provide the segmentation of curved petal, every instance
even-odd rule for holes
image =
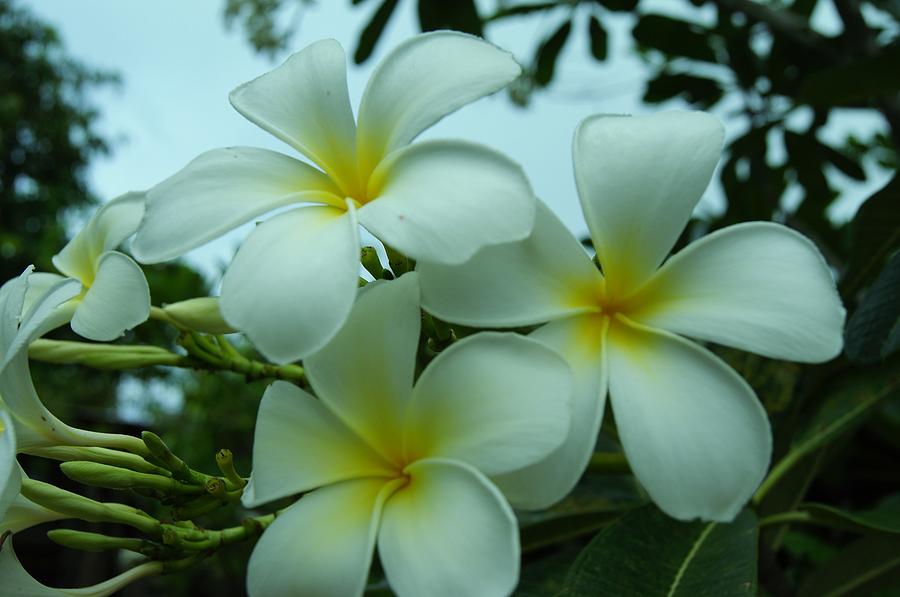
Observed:
[[[319,349],[334,336],[346,319],[354,302],[358,282],[359,256],[358,226],[352,206],[347,212],[330,207],[313,206],[300,208],[276,215],[258,226],[244,242],[223,278],[220,306],[222,315],[231,326],[246,333],[255,346],[270,360],[281,363],[297,360]]]
[[[79,279],[84,285],[90,285],[93,281],[98,266],[97,261],[104,252],[114,249],[136,231],[144,212],[145,192],[130,192],[101,205],[86,225],[52,260],[55,267],[67,276]]]
[[[68,279],[58,274],[46,272],[33,272],[27,278],[27,287],[20,312],[24,314],[29,312],[36,302],[42,298],[45,293],[58,284]],[[74,288],[74,285],[69,282],[70,287]],[[60,325],[67,322],[61,321]],[[74,313],[74,308],[71,312]]]
[[[392,153],[376,170],[369,182],[369,196],[376,198],[360,208],[360,222],[382,241],[417,260],[448,264],[461,264],[484,246],[524,239],[533,229],[536,203],[527,179],[519,166],[501,154],[479,145],[457,141],[429,141],[415,144]]]
[[[276,381],[267,388],[262,399],[255,428],[251,482],[241,498],[245,507],[254,507],[273,500],[296,494],[339,481],[367,476],[389,476],[394,473],[383,460],[349,429],[320,401],[288,382]]]
[[[803,236],[781,225],[763,222],[754,222],[727,227],[695,242],[669,260],[638,294],[636,311],[629,310],[629,317],[646,325],[776,358],[805,362],[821,362],[837,356],[842,348],[845,311],[841,304],[832,275],[825,261],[813,243]]]
[[[445,116],[481,97],[500,90],[519,76],[522,70],[511,54],[477,37],[456,32],[440,31],[415,36],[395,48],[376,68],[369,81],[359,107],[358,144],[362,173],[370,173],[385,155],[409,143],[419,134]]]
[[[0,535],[6,532],[16,533],[43,523],[65,519],[70,517],[48,509],[20,495],[16,495],[4,515],[0,513]]]
[[[605,405],[608,381],[608,370],[605,347],[607,325],[602,318],[586,315],[552,322],[535,330],[530,336],[555,350],[565,358],[573,371],[574,387],[572,402],[572,422],[564,443],[541,461],[513,472],[493,477],[492,480],[515,508],[534,510],[547,508],[563,498],[574,488],[587,466],[595,448]]]
[[[288,58],[281,66],[233,90],[229,98],[235,109],[249,120],[289,144],[321,167],[337,181],[348,196],[358,187],[355,146],[356,128],[348,95],[345,54],[339,43],[330,38],[312,44]]]
[[[602,115],[591,117],[581,123],[575,133],[573,155],[576,182],[582,206],[610,292],[617,296],[634,289],[654,272],[674,245],[711,178],[722,149],[724,130],[718,119],[705,113],[674,111],[639,117]]]
[[[93,284],[80,300],[71,322],[72,328],[78,334],[86,338],[98,341],[109,341],[118,338],[126,331],[147,320],[151,305],[149,288],[143,271],[130,257],[115,251],[109,251],[98,259],[97,274]]]
[[[4,521],[8,510],[19,492],[21,484],[21,479],[16,458],[16,436],[12,420],[8,413],[0,407],[0,522],[5,526]],[[6,529],[0,528],[1,535]]]
[[[320,350],[303,360],[307,375],[318,396],[349,427],[387,459],[397,463],[402,456],[402,425],[411,393],[421,325],[418,282],[415,274],[407,274],[394,281],[373,283],[362,290],[349,317],[337,335]]]
[[[578,242],[547,206],[538,201],[534,230],[526,240],[484,247],[463,265],[442,265],[422,262],[417,265],[422,291],[422,303],[425,310],[446,321],[477,327],[512,327],[536,324],[580,313],[597,310],[597,290],[602,283],[602,277]]]
[[[771,455],[771,433],[766,413],[747,383],[722,361],[702,347],[668,333],[618,321],[610,327],[608,346],[610,397],[621,441],[630,466],[655,503],[670,516],[684,520],[695,518],[724,522],[732,520],[750,497],[763,478]]]
[[[175,258],[224,234],[232,229],[274,209],[299,202],[312,201],[344,207],[343,194],[325,174],[304,163],[279,153],[258,148],[234,147],[214,150],[201,154],[180,171],[147,192],[146,212],[132,244],[132,252],[141,263],[155,263]]]
[[[410,477],[409,484],[392,495],[385,505],[378,540],[379,553],[389,584],[399,597],[414,597],[427,595],[433,597],[500,597],[510,595],[518,580],[520,550],[516,520],[510,507],[499,491],[476,469],[452,460],[429,459],[412,463],[406,470]]]
[[[569,368],[558,354],[534,340],[511,333],[483,332],[455,343],[432,361],[417,381],[410,404],[404,436],[408,461],[433,457],[461,460],[488,475],[505,473],[538,461],[562,444],[570,425],[572,380]]]

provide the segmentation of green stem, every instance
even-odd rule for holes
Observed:
[[[789,511],[761,518],[758,522],[759,527],[777,524],[800,522],[807,522],[805,523],[815,522],[810,514],[811,513],[800,511]]]

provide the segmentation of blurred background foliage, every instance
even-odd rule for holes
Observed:
[[[357,64],[368,60],[401,2],[415,2],[421,31],[449,28],[491,38],[494,24],[540,20],[546,33],[523,59],[524,75],[509,88],[509,101],[522,108],[554,84],[567,47],[582,38],[596,63],[615,60],[609,19],[625,14],[632,19],[629,48],[651,67],[643,95],[648,110],[675,102],[725,115],[731,133],[717,181],[727,205],[721,213],[691,222],[679,245],[716,228],[747,220],[775,220],[812,237],[834,270],[849,314],[845,354],[829,363],[810,366],[774,361],[735,351],[715,349],[752,384],[771,415],[775,436],[774,466],[784,469],[756,506],[729,526],[674,523],[651,508],[619,459],[614,420],[606,419],[596,462],[574,494],[549,512],[522,517],[525,560],[519,595],[595,595],[602,586],[607,594],[655,594],[646,570],[656,570],[660,587],[673,588],[666,570],[680,570],[693,582],[674,595],[900,595],[900,369],[900,183],[895,176],[847,221],[835,220],[832,209],[848,181],[868,181],[875,173],[896,170],[900,143],[900,2],[893,0],[672,0],[665,15],[640,0],[560,0],[544,2],[452,0],[351,0],[371,15],[352,54]],[[6,280],[31,263],[51,272],[50,260],[97,202],[84,181],[86,165],[111,147],[96,131],[97,113],[89,101],[92,89],[119,84],[115,74],[99,72],[69,58],[56,33],[12,0],[0,0],[0,267]],[[214,451],[225,446],[235,451],[239,471],[248,472],[252,425],[264,382],[246,383],[241,377],[156,369],[122,373],[33,364],[37,387],[52,410],[78,426],[131,431],[152,427],[193,467],[212,472]],[[224,0],[225,24],[240,27],[256,51],[279,59],[294,49],[297,22],[312,0]],[[18,551],[34,575],[58,585],[89,584],[113,573],[117,564],[106,556],[48,548],[42,526],[17,540]],[[241,595],[248,545],[225,551],[189,574],[159,579],[130,588],[125,594]],[[183,264],[146,267],[156,305],[208,293],[204,279]],[[823,133],[835,116],[848,110],[877,115],[885,124],[874,133],[851,132],[838,141]],[[150,322],[120,341],[172,346],[174,333]],[[812,17],[821,4],[831,4],[840,22],[837,33],[817,30]],[[34,460],[40,477],[83,492],[59,474],[52,462]],[[138,497],[93,490],[91,497],[150,505]],[[220,514],[208,524],[235,524],[240,512]],[[375,570],[372,594],[387,594]],[[152,398],[174,395],[175,409]],[[790,525],[777,521],[786,512],[796,514]]]

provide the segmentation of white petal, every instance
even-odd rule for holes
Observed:
[[[245,241],[224,276],[220,304],[222,315],[231,326],[246,333],[255,346],[271,361],[283,363],[299,359],[322,347],[337,332],[348,316],[356,294],[359,252],[358,227],[353,209],[345,211],[330,207],[313,206],[300,208],[276,215],[258,226]]]
[[[597,289],[602,283],[602,277],[580,244],[543,202],[538,202],[534,230],[528,238],[521,241],[484,247],[463,265],[443,265],[421,262],[416,266],[420,276],[423,308],[443,320],[476,327],[510,327],[530,325],[597,309]]]
[[[606,400],[608,371],[604,346],[606,339],[605,324],[597,316],[585,315],[552,322],[534,331],[531,336],[560,353],[570,365],[574,376],[574,389],[572,403],[572,422],[564,443],[541,461],[525,468],[491,478],[515,508],[532,510],[547,508],[563,498],[574,488],[584,471],[595,448]]]
[[[381,479],[357,479],[328,486],[309,493],[279,515],[270,527],[266,529],[255,548],[248,564],[247,585],[250,597],[288,596],[359,596],[363,593],[371,564],[377,530],[384,501],[398,483]]]
[[[406,450],[414,458],[440,457],[464,461],[487,475],[505,473],[539,461],[563,443],[570,425],[572,382],[570,369],[558,354],[535,340],[509,333],[483,332],[455,343],[432,361],[418,379],[409,408],[406,431]]]
[[[20,313],[28,313],[38,300],[53,287],[67,279],[67,278],[58,274],[46,272],[33,272],[27,279],[27,289]]]
[[[389,584],[399,597],[502,597],[510,594],[517,584],[520,552],[517,526],[511,508],[497,489],[478,471],[462,463],[444,460],[423,460],[406,467],[411,482],[390,497],[385,505],[378,540],[379,553]]]
[[[16,455],[16,437],[11,416],[4,410],[0,410],[0,524],[0,535],[5,531],[1,526],[5,526],[4,520],[7,512],[19,492],[21,481]]]
[[[142,263],[155,263],[175,258],[224,234],[232,229],[274,209],[299,202],[310,201],[343,206],[343,196],[327,176],[307,164],[273,151],[246,147],[234,147],[209,151],[196,158],[183,169],[147,192],[146,212],[132,245],[133,254]]]
[[[98,341],[109,341],[119,338],[126,331],[147,320],[150,312],[150,294],[148,285],[142,270],[129,256],[110,250],[99,258],[96,278],[77,306],[71,324],[74,331],[83,337]]]
[[[53,265],[67,276],[78,279],[88,286],[92,282],[98,266],[97,262],[103,253],[115,248],[136,231],[144,212],[145,192],[131,192],[114,199],[99,207],[85,227],[53,258]]]
[[[482,146],[458,141],[430,141],[415,144],[392,153],[376,170],[369,183],[369,196],[375,198],[360,209],[360,222],[382,241],[417,260],[450,264],[461,264],[484,246],[524,239],[533,229],[536,202],[527,179],[519,166],[501,154]]]
[[[448,114],[477,99],[500,90],[520,75],[521,69],[511,54],[476,37],[456,32],[442,31],[415,36],[399,45],[376,67],[360,102],[358,140],[363,173],[371,172],[384,155],[409,143],[420,133]]]
[[[384,461],[320,402],[306,392],[287,382],[277,381],[267,388],[260,405],[254,436],[252,481],[242,498],[245,507],[250,507],[343,480],[366,476],[390,476],[392,472]]]
[[[19,532],[34,526],[48,522],[65,519],[69,517],[41,506],[17,494],[4,515],[0,515],[0,535],[8,531],[14,533]]]
[[[251,121],[292,146],[312,160],[340,183],[347,195],[351,194],[358,181],[355,153],[356,130],[348,95],[345,54],[339,43],[331,38],[314,43],[289,57],[283,65],[235,89],[230,95],[230,100],[235,109]]]
[[[669,252],[686,224],[694,207],[708,184],[721,152],[724,133],[721,123],[713,116],[698,112],[666,112],[648,116],[594,116],[583,121],[576,130],[573,150],[576,182],[583,209],[610,291],[617,295],[634,289],[651,275]]]
[[[840,353],[843,343],[842,333],[845,314],[831,273],[823,257],[807,238],[783,226],[774,223],[752,222],[722,229],[692,244],[668,261],[641,291],[637,299],[640,308],[628,315],[646,325],[758,353],[772,358],[808,362],[827,361]]]
[[[729,367],[706,349],[671,334],[616,322],[611,327],[608,341],[610,397],[621,441],[630,466],[655,503],[670,516],[684,520],[695,518],[724,522],[732,520],[751,496],[763,478],[771,456],[771,433],[766,414],[749,385]]]
[[[407,274],[394,281],[370,284],[361,291],[348,319],[337,335],[323,348],[305,359],[304,364],[309,379],[317,394],[339,418],[389,460],[396,461],[402,457],[402,426],[413,385],[413,378],[421,324],[419,305],[419,290],[416,274]]]

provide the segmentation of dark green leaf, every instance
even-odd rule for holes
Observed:
[[[894,44],[877,55],[815,72],[805,78],[798,93],[798,100],[815,105],[831,106],[840,105],[854,105],[873,98],[893,96],[900,91],[900,49],[900,44]]]
[[[603,61],[607,58],[608,48],[608,36],[606,31],[603,27],[601,22],[595,17],[591,16],[589,22],[589,30],[590,48],[592,56],[599,61]]]
[[[845,349],[848,359],[858,363],[873,363],[885,359],[900,347],[900,252],[897,252],[891,259],[866,293],[858,308],[849,321],[847,327]]]
[[[671,56],[680,56],[707,62],[715,62],[716,58],[712,48],[709,44],[710,35],[709,31],[698,25],[660,15],[649,14],[641,17],[633,31],[633,38],[641,45],[656,49]]]
[[[507,6],[499,9],[494,13],[485,18],[485,22],[488,22],[514,16],[524,16],[539,12],[547,11],[555,8],[560,5],[560,2],[548,2],[526,3]]]
[[[592,540],[574,563],[560,597],[583,597],[601,595],[639,595],[643,597],[665,596],[704,597],[752,596],[756,594],[757,529],[755,516],[748,510],[743,511],[732,524],[698,522],[686,523],[669,518],[654,507],[648,506],[632,512],[611,524]]]
[[[691,103],[707,109],[714,105],[722,98],[724,91],[718,82],[714,80],[683,73],[675,73],[661,72],[648,83],[643,100],[649,103],[657,103],[669,100],[674,97],[681,97]]]
[[[799,593],[800,597],[839,597],[845,595],[868,595],[880,588],[888,588],[900,586],[900,536],[875,534],[864,538],[852,544],[822,566],[807,579],[800,589]]]
[[[890,182],[863,203],[850,226],[851,242],[851,259],[843,280],[845,295],[850,297],[867,284],[883,267],[887,257],[900,247],[900,177],[895,175]]]
[[[822,157],[836,167],[836,168],[849,177],[859,181],[866,181],[866,173],[856,160],[833,148],[824,143],[819,142],[819,147]]]
[[[567,20],[549,37],[542,43],[538,49],[536,58],[535,79],[536,84],[542,87],[547,85],[553,78],[557,60],[570,34],[572,26],[572,22]]]
[[[900,534],[900,495],[894,495],[884,500],[875,508],[868,510],[856,512],[849,512],[824,504],[808,503],[801,506],[800,510],[811,515],[811,521],[855,530],[872,531]]]
[[[633,11],[637,6],[638,0],[593,0],[610,11]]]
[[[456,30],[479,36],[483,36],[482,22],[476,6],[474,0],[418,0],[418,14],[420,27],[423,32],[444,29]]]
[[[355,63],[360,64],[370,57],[379,38],[380,38],[398,3],[398,0],[384,0],[374,14],[360,35],[358,45],[354,54],[354,59]]]

